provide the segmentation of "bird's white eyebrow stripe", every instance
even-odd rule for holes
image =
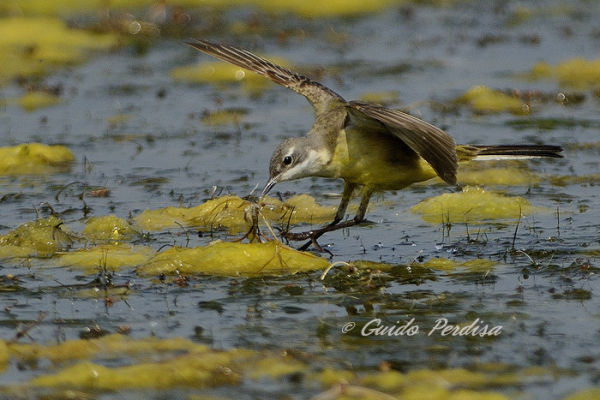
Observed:
[[[284,157],[290,156],[294,154],[295,148],[296,147],[291,147],[288,153],[285,154]]]

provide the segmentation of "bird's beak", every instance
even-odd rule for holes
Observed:
[[[267,195],[270,190],[275,186],[278,181],[278,175],[270,179],[269,179],[269,180],[263,189],[260,196],[261,198]]]

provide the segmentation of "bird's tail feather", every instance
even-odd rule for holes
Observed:
[[[561,158],[562,147],[550,145],[462,145],[457,146],[457,152],[460,161],[483,160],[496,160],[511,159],[534,158],[548,157],[553,158]]]

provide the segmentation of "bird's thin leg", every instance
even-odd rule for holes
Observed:
[[[355,187],[348,188],[348,184],[346,183],[340,206],[333,222],[329,225],[323,228],[311,232],[310,236],[310,240],[301,247],[300,250],[305,251],[312,243],[318,251],[323,252],[324,249],[318,244],[317,239],[324,234],[332,231],[346,228],[357,225],[364,221],[368,205],[371,197],[373,193],[373,189],[366,187],[363,190],[361,201],[358,211],[354,219],[345,222],[338,225],[338,221],[337,220],[340,208],[344,210],[343,215],[348,204],[349,198],[345,200],[345,196],[349,189],[350,196]]]
[[[344,189],[342,195],[341,201],[336,213],[334,219],[330,225],[331,226],[335,225],[343,219],[350,201],[353,193],[355,189],[358,185],[344,181]]]
[[[360,222],[364,221],[368,205],[371,197],[374,191],[370,188],[366,186],[363,190],[361,201],[358,211],[354,219],[356,223],[360,223]]]
[[[284,236],[289,240],[300,240],[311,239],[298,249],[303,251],[312,245],[320,251],[325,251],[316,241],[324,234],[333,231],[348,228],[357,225],[364,221],[368,205],[373,192],[373,188],[364,187],[361,200],[357,214],[353,219],[340,223],[347,209],[352,193],[357,185],[350,183],[345,183],[342,199],[334,220],[328,225],[322,228],[300,233],[288,233]]]
[[[333,221],[325,227],[317,230],[306,232],[303,234],[307,234],[311,241],[309,241],[299,248],[299,250],[304,251],[312,244],[317,248],[319,252],[323,252],[323,248],[318,244],[317,239],[325,233],[335,229],[330,229],[339,223],[343,219],[351,199],[351,197],[355,189],[359,185],[345,181],[341,200]],[[297,240],[303,240],[302,238]]]
[[[345,197],[351,195],[355,187],[350,184],[346,184],[344,190],[341,203],[335,218],[333,222],[327,226],[320,229],[302,233],[297,238],[297,240],[302,240],[306,238],[310,238],[310,240],[298,249],[304,251],[312,244],[320,251],[322,251],[322,247],[318,244],[317,239],[327,232],[348,228],[359,224],[364,221],[368,205],[373,192],[373,188],[365,187],[363,190],[361,201],[357,214],[354,219],[340,223],[337,219],[339,214],[339,210],[343,209],[342,215],[343,216],[348,205],[349,197]]]

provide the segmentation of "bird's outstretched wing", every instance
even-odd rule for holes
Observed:
[[[424,121],[405,113],[378,105],[356,101],[348,102],[348,110],[351,116],[355,115],[359,120],[366,116],[380,122],[394,135],[404,142],[419,155],[428,162],[440,177],[448,183],[455,184],[457,179],[458,160],[455,141],[452,137],[440,129]]]
[[[318,114],[327,111],[332,101],[345,102],[342,97],[321,84],[306,77],[298,74],[247,51],[233,47],[217,44],[204,40],[197,40],[193,42],[183,42],[205,53],[222,60],[267,77],[277,83],[291,89],[300,94],[306,97],[315,108]]]

